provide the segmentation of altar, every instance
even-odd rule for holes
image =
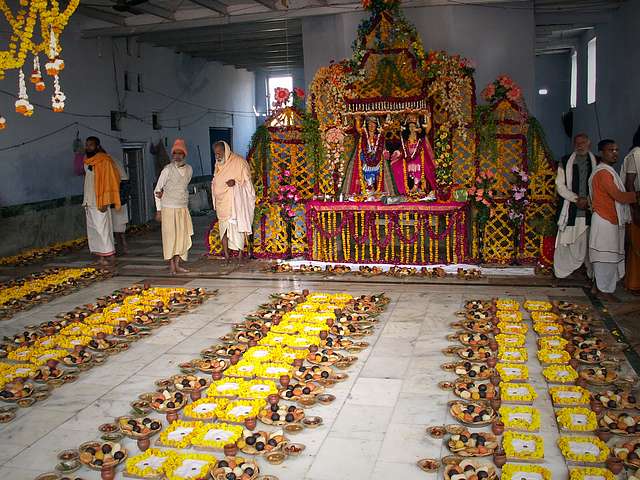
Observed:
[[[306,206],[308,256],[311,260],[330,262],[417,265],[462,263],[467,257],[467,204],[458,202],[430,203],[403,203],[388,205],[381,202],[334,202],[310,201]]]

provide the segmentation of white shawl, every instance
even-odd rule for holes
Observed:
[[[569,209],[571,203],[575,202],[575,199],[568,198],[570,193],[573,193],[576,198],[577,196],[576,192],[572,192],[573,184],[573,168],[576,156],[576,152],[573,152],[567,161],[566,168],[563,173],[561,167],[558,169],[559,177],[564,173],[564,182],[562,178],[557,178],[556,183],[556,187],[558,192],[564,199],[563,205],[559,217],[558,222],[559,230],[561,231],[565,229],[567,225],[569,217]],[[590,151],[588,153],[592,166],[592,172],[594,172],[596,168],[596,160],[594,155]]]
[[[634,187],[636,191],[640,191],[640,147],[634,147],[627,155],[624,160],[620,175],[621,179],[625,182],[628,171],[631,164],[635,165],[636,178],[634,183]]]
[[[596,173],[605,170],[611,174],[616,185],[620,191],[625,192],[626,190],[621,178],[615,170],[609,165],[603,162],[601,162],[593,172],[589,180],[589,186],[590,196],[592,196],[592,182]],[[620,203],[616,201],[615,204],[616,212],[619,226],[623,226],[631,222],[631,211],[629,205]]]

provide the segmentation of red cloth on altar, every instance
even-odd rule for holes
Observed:
[[[431,190],[437,190],[435,168],[432,149],[424,138],[419,141],[417,149],[413,154],[412,158],[408,159],[402,158],[405,156],[403,152],[396,151],[392,157],[391,164],[391,168],[398,194],[404,195],[408,194],[405,182],[405,170],[407,170],[407,177],[411,175],[409,171],[410,165],[415,170],[419,171],[418,179],[422,182],[422,188],[426,194]],[[408,152],[412,151],[412,145],[407,145]],[[430,190],[425,186],[429,185]]]

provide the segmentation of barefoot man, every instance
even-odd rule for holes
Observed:
[[[228,144],[221,141],[213,145],[216,162],[214,176],[212,182],[212,191],[213,203],[218,219],[220,236],[226,261],[229,262],[229,249],[239,252],[238,262],[241,263],[246,236],[251,234],[255,205],[255,193],[248,163],[244,158],[232,152]]]
[[[162,223],[163,258],[169,262],[169,270],[172,275],[189,272],[186,268],[180,267],[180,260],[186,262],[188,258],[188,252],[192,245],[191,237],[194,232],[191,218],[188,207],[188,186],[192,177],[192,167],[186,163],[187,150],[184,140],[176,139],[172,149],[172,162],[165,166],[161,173],[154,191],[156,199],[156,219]]]

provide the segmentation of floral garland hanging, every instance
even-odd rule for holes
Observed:
[[[434,136],[434,145],[433,143],[436,168],[436,177],[439,188],[445,188],[445,189],[451,185],[453,180],[452,165],[451,143],[450,145],[451,137],[450,126],[446,123],[439,126]]]

